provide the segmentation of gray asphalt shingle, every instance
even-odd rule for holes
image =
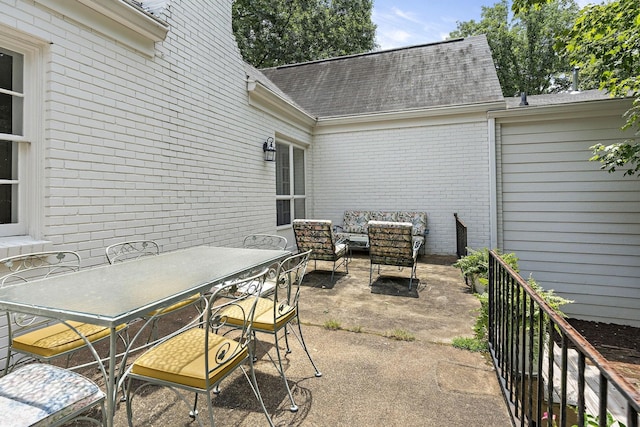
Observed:
[[[329,59],[260,70],[267,78],[296,103],[312,115],[318,117],[329,117],[375,113],[503,101],[503,97],[488,44],[485,35],[436,43]]]

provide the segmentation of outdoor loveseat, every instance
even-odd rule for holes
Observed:
[[[355,249],[359,247],[364,248],[368,248],[368,225],[369,221],[403,222],[409,222],[413,224],[412,233],[413,242],[421,242],[421,252],[424,253],[426,236],[428,233],[426,212],[406,211],[386,211],[364,210],[348,210],[344,212],[343,225],[335,227],[335,234],[338,239],[348,239],[350,242],[350,248]]]

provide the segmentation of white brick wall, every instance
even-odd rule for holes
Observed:
[[[52,241],[54,246],[80,251],[84,267],[105,263],[103,247],[118,240],[143,237],[158,240],[164,251],[201,244],[231,245],[239,243],[242,235],[253,232],[275,232],[275,203],[274,164],[263,161],[262,141],[278,132],[308,143],[310,136],[248,106],[245,75],[241,58],[231,32],[231,0],[172,2],[164,18],[171,28],[165,41],[156,43],[156,55],[150,58],[94,30],[90,24],[76,22],[31,1],[0,0],[0,25],[19,30],[28,39],[32,34],[51,42],[47,49],[45,136],[43,161],[44,173],[44,239]]]
[[[424,119],[390,129],[330,132],[316,136],[314,140],[314,162],[312,170],[315,182],[313,216],[330,219],[336,224],[342,224],[343,212],[350,209],[377,210],[414,210],[427,212],[429,234],[426,241],[426,252],[434,254],[455,254],[456,249],[454,211],[469,227],[468,243],[473,248],[489,246],[489,169],[487,122],[484,114],[479,114],[462,123],[431,122]]]

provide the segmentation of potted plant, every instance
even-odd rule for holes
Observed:
[[[471,287],[474,292],[482,294],[487,290],[488,279],[489,249],[486,247],[477,251],[467,247],[468,254],[457,260],[452,266],[460,268],[467,284]],[[499,256],[512,268],[517,272],[518,270],[518,259],[514,253],[502,254],[496,249]]]

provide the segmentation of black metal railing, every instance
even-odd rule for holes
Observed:
[[[607,360],[559,314],[555,312],[539,294],[498,256],[496,252],[490,251],[489,263],[488,334],[490,351],[502,389],[515,426],[546,427],[587,426],[589,422],[596,422],[599,427],[610,426],[610,420],[614,419],[628,427],[638,427],[640,406],[640,393],[614,370]]]
[[[454,213],[456,228],[456,250],[457,258],[459,259],[462,257],[467,255],[467,227],[458,217],[457,213]]]

